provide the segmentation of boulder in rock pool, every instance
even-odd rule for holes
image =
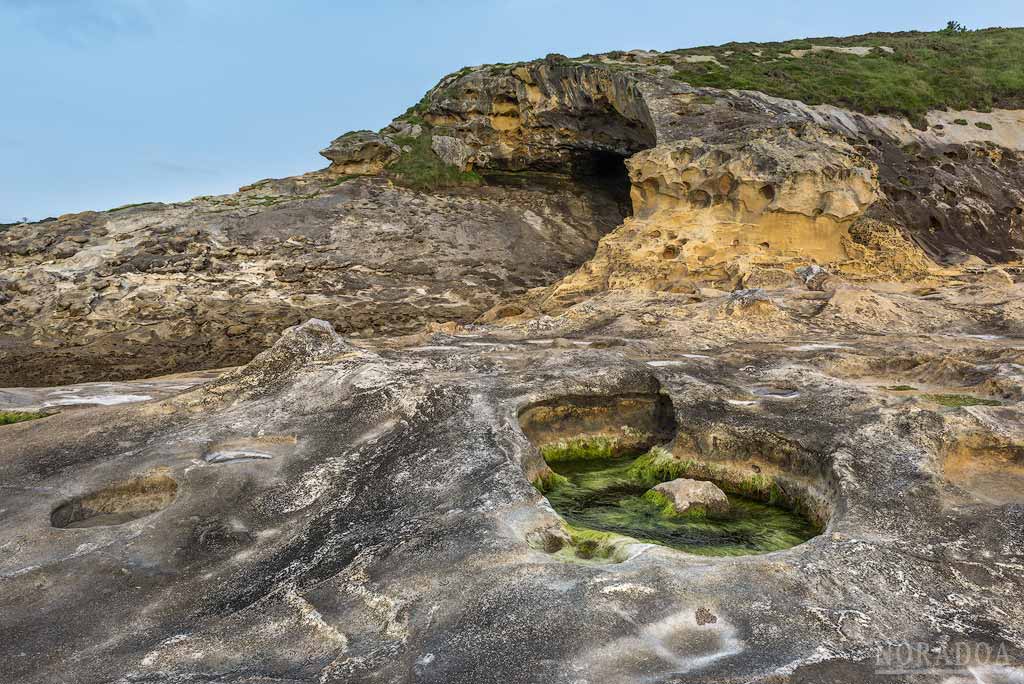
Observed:
[[[652,498],[659,500],[664,499],[663,503],[669,503],[677,514],[723,514],[728,512],[730,505],[727,497],[724,492],[711,482],[683,478],[680,478],[657,485],[648,492]]]

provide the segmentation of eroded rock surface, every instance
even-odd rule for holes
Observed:
[[[601,241],[595,257],[553,289],[543,307],[577,301],[596,290],[629,288],[684,291],[701,282],[731,287],[773,272],[789,277],[788,270],[811,259],[840,268],[849,261],[861,270],[869,260],[848,250],[851,225],[880,197],[876,167],[839,138],[810,125],[797,133],[789,129],[749,132],[750,137],[736,144],[712,145],[690,141],[675,141],[634,155],[626,162],[630,170],[634,216]]]
[[[332,141],[331,145],[319,153],[332,162],[329,170],[337,175],[352,174],[373,174],[381,172],[386,164],[398,158],[401,152],[397,144],[386,137],[371,131],[353,131],[345,134]]]
[[[343,135],[326,152],[334,165],[325,171],[245,187],[236,194],[6,226],[0,236],[0,361],[5,385],[247,363],[169,398],[165,384],[152,401],[73,410],[0,428],[0,635],[0,680],[16,682],[467,682],[756,682],[891,682],[902,644],[972,655],[951,673],[993,683],[1024,678],[1024,285],[1020,281],[1022,159],[1011,116],[999,112],[1000,130],[946,135],[937,125],[920,132],[903,121],[677,82],[655,53],[630,53],[630,60],[548,58],[525,64],[471,68],[446,78],[415,108],[380,132]],[[559,484],[540,449],[579,438],[597,441],[609,457],[655,448],[640,457],[660,482],[682,477],[759,497],[813,523],[816,536],[780,551],[734,558],[701,556],[565,524],[542,492]],[[429,192],[400,187],[398,169],[445,180]],[[11,390],[21,404],[51,395]]]
[[[1006,375],[1024,360],[1019,339],[859,333],[857,321],[832,322],[827,333],[799,303],[808,290],[798,287],[772,295],[787,324],[764,329],[757,342],[742,334],[744,317],[703,314],[721,302],[621,300],[614,321],[592,309],[583,337],[579,310],[519,328],[511,326],[367,342],[341,338],[321,321],[293,329],[250,365],[170,400],[81,410],[5,427],[0,471],[4,486],[1,627],[17,639],[0,639],[0,679],[27,684],[72,681],[219,681],[626,682],[639,681],[888,682],[875,660],[895,643],[958,644],[998,656],[977,667],[1018,678],[1024,653],[1021,492],[999,484],[1015,466],[1024,435],[1019,376]],[[520,427],[522,409],[578,397],[614,412],[619,397],[663,397],[672,407],[662,458],[722,478],[768,483],[824,522],[823,534],[785,551],[739,559],[696,556],[649,544],[621,543],[615,556],[568,563],[558,552],[572,538],[530,479],[541,456]],[[164,508],[90,527],[54,528],[52,512],[133,477],[157,471],[176,482],[176,495]],[[1000,406],[946,406],[931,397],[950,392],[1000,398]],[[227,450],[255,451],[271,456],[224,462],[206,457]],[[961,295],[947,292],[937,308],[970,309]],[[628,411],[618,417],[623,426],[646,430]],[[878,301],[915,301],[877,291]],[[663,317],[653,326],[642,316],[656,310]]]
[[[364,336],[413,332],[433,323],[466,323],[485,313],[555,313],[605,291],[619,289],[695,293],[707,286],[722,289],[790,286],[794,269],[812,262],[855,280],[925,281],[989,263],[1015,261],[1024,247],[1024,152],[1014,112],[993,112],[987,127],[947,127],[948,113],[934,113],[923,131],[892,117],[861,115],[830,106],[810,106],[753,92],[695,88],[677,80],[656,54],[631,54],[628,60],[604,56],[573,60],[557,55],[527,63],[466,68],[445,78],[414,107],[377,133],[363,130],[339,136],[323,153],[332,166],[303,176],[255,183],[234,194],[168,205],[150,204],[3,228],[0,238],[0,384],[40,385],[94,379],[118,379],[243,363],[272,342],[283,328],[311,317],[328,320],[344,333]],[[392,180],[433,190],[414,191],[394,186]]]
[[[116,380],[235,365],[270,345],[283,328],[313,317],[329,320],[345,334],[411,333],[434,321],[471,320],[507,296],[553,281],[589,257],[598,238],[622,220],[616,199],[571,184],[542,188],[489,187],[468,193],[425,194],[394,186],[379,177],[338,181],[331,172],[287,181],[267,181],[229,195],[170,205],[153,204],[107,212],[72,215],[46,222],[16,226],[0,234],[0,385],[49,385],[86,380]]]
[[[766,135],[762,129],[777,129],[776,136],[811,125],[852,146],[877,169],[877,183],[883,194],[867,214],[895,225],[937,260],[956,261],[959,254],[975,255],[987,261],[1019,258],[1014,250],[1024,248],[1024,199],[1020,189],[1024,183],[1019,112],[1002,112],[998,137],[986,128],[945,126],[954,113],[937,112],[930,116],[933,126],[921,132],[902,120],[883,116],[867,116],[824,105],[811,106],[754,92],[694,88],[671,78],[671,72],[646,60],[609,65],[560,58],[507,67],[478,67],[443,79],[421,106],[422,117],[450,135],[457,135],[479,151],[475,163],[484,168],[544,168],[594,164],[612,155],[629,156],[641,150],[693,139],[707,148],[723,144],[722,157],[729,157],[730,146]],[[775,154],[759,154],[763,173],[774,167]]]

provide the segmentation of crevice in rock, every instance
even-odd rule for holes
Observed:
[[[606,228],[605,233],[633,214],[630,192],[632,187],[625,161],[628,156],[617,152],[596,149],[577,151],[568,169],[544,170],[531,168],[516,170],[481,168],[477,170],[489,186],[550,190],[563,193],[567,190],[609,198],[616,208],[617,220]]]
[[[631,186],[628,170],[625,164],[626,155],[606,150],[590,150],[580,153],[574,161],[572,176],[575,182],[594,188],[607,194],[618,204],[622,218],[624,219],[633,214],[630,196]]]

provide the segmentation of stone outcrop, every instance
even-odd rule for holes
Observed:
[[[462,193],[422,193],[395,186],[376,176],[338,181],[332,172],[291,179],[261,182],[230,195],[65,216],[50,221],[14,226],[0,233],[0,386],[54,384],[84,380],[114,380],[243,363],[272,343],[283,329],[313,317],[329,320],[348,336],[413,333],[431,322],[470,321],[503,299],[558,279],[589,258],[599,237],[622,220],[618,202],[604,193],[566,183],[556,187],[490,187]]]
[[[474,150],[475,164],[481,168],[510,171],[559,171],[569,173],[592,173],[599,170],[603,160],[625,157],[653,145],[655,140],[650,114],[635,80],[610,70],[575,67],[551,59],[502,69],[479,68],[444,78],[428,95],[419,115],[435,129],[461,139]]]
[[[833,264],[851,260],[845,246],[851,224],[880,197],[874,165],[856,153],[845,141],[814,126],[797,129],[766,129],[736,143],[708,144],[698,141],[676,141],[637,154],[627,161],[631,179],[634,216],[602,240],[593,259],[551,290],[544,308],[572,303],[597,290],[625,288],[686,291],[696,282],[709,282],[729,287],[738,286],[758,270],[773,269],[784,272],[809,260]]]
[[[400,156],[401,150],[390,138],[371,131],[356,131],[344,134],[335,139],[328,148],[323,149],[320,154],[331,161],[330,171],[339,174],[373,174],[381,172],[386,165]]]
[[[815,290],[820,291],[824,290],[830,276],[827,270],[816,264],[804,266],[795,269],[795,273],[804,283],[810,290]]]
[[[864,255],[844,249],[845,233],[856,220],[873,221],[904,235],[906,259],[918,263],[915,248],[934,263],[958,265],[968,254],[990,261],[1016,260],[1024,246],[1024,159],[1012,116],[1002,116],[998,138],[985,128],[947,133],[944,114],[931,117],[935,127],[922,132],[892,117],[861,115],[830,106],[810,106],[757,93],[689,87],[659,69],[655,59],[590,63],[552,56],[545,60],[509,67],[491,66],[468,69],[442,80],[418,108],[418,115],[446,136],[459,138],[475,152],[467,156],[477,169],[573,170],[578,173],[613,174],[619,160],[628,159],[635,213],[671,210],[695,223],[708,223],[692,211],[714,198],[731,201],[744,194],[735,212],[718,212],[719,233],[738,235],[741,263],[752,244],[768,252],[749,257],[754,260],[795,254],[806,259],[859,261]],[[734,176],[723,190],[714,186],[722,174],[706,176],[692,196],[680,197],[680,177],[717,166],[732,173],[743,164],[750,182],[773,176],[774,182],[748,188]],[[656,263],[662,254],[673,254],[680,246],[667,244],[646,250],[656,256],[645,264],[655,275],[638,274],[637,281],[657,280],[670,266]],[[709,250],[730,261],[706,227],[687,239],[687,251]],[[765,210],[751,191],[775,192]],[[868,255],[875,273],[886,263],[882,256]],[[689,270],[689,264],[669,278],[674,281]],[[708,268],[714,279],[721,279],[721,269]],[[638,244],[622,247],[632,256]],[[817,150],[805,158],[801,147]],[[776,239],[758,239],[765,231]],[[793,173],[788,185],[779,180]],[[916,266],[897,270],[920,272]]]
[[[460,170],[466,170],[469,166],[470,162],[474,155],[474,150],[459,139],[454,137],[441,135],[433,135],[431,141],[431,149],[443,162]]]
[[[37,384],[94,378],[120,378],[244,362],[269,344],[283,328],[310,317],[324,318],[349,335],[410,333],[431,324],[466,323],[489,311],[485,320],[559,312],[606,291],[621,290],[698,295],[703,288],[780,288],[798,283],[795,269],[814,264],[848,280],[934,281],[973,264],[1014,261],[1024,246],[1024,160],[1014,112],[1001,111],[969,118],[991,127],[951,127],[946,114],[934,113],[925,132],[893,117],[861,115],[830,106],[811,106],[754,92],[696,88],[677,80],[655,52],[572,59],[557,55],[526,63],[468,68],[446,77],[415,106],[379,132],[361,131],[341,135],[322,154],[333,162],[325,171],[245,186],[239,193],[168,205],[151,204],[5,227],[0,239],[0,383]],[[407,178],[450,170],[451,178]],[[394,186],[404,182],[427,189],[417,192]]]

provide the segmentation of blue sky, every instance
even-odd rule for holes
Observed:
[[[758,2],[688,2],[513,0],[356,2],[231,0],[0,0],[0,223],[150,200],[170,201],[230,191],[253,180],[297,174],[325,165],[316,152],[344,130],[379,128],[420,98],[442,75],[468,65],[534,58],[552,52],[574,55],[618,49],[670,49],[740,40],[772,40],[886,30],[935,29],[953,18],[970,27],[1024,25],[1024,4],[1019,0],[957,1]]]

